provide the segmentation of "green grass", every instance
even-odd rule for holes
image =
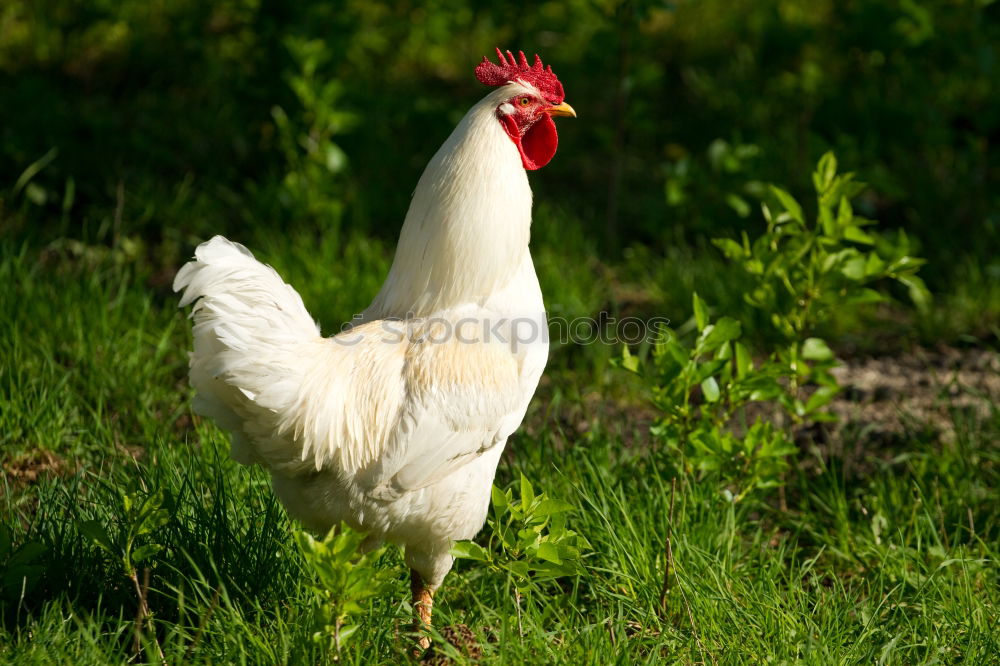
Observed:
[[[464,622],[477,635],[486,663],[766,663],[1000,663],[1000,513],[1000,413],[976,420],[955,409],[955,441],[943,442],[916,429],[890,450],[873,450],[862,460],[844,461],[826,451],[805,452],[785,491],[785,509],[772,494],[733,504],[719,486],[683,474],[644,437],[629,436],[628,411],[583,433],[568,429],[563,414],[587,412],[589,394],[636,400],[623,374],[608,367],[609,349],[555,349],[547,383],[528,415],[529,426],[511,440],[496,481],[503,486],[524,473],[538,489],[576,505],[570,524],[590,541],[585,576],[542,586],[516,603],[508,581],[470,562],[458,562],[439,595],[435,610],[438,627]],[[87,246],[41,252],[0,243],[0,317],[2,521],[13,540],[5,555],[0,537],[0,662],[103,664],[132,661],[137,595],[120,562],[92,544],[79,530],[80,521],[97,520],[114,535],[124,528],[121,487],[169,494],[171,518],[156,533],[142,537],[165,546],[147,565],[154,634],[169,663],[318,663],[323,660],[307,629],[308,573],[291,537],[294,527],[269,491],[266,474],[230,462],[224,437],[213,425],[191,416],[185,373],[188,327],[167,286],[125,244],[110,252]],[[258,236],[246,241],[299,288],[326,330],[367,303],[385,270],[389,249],[368,239]],[[402,663],[409,659],[406,571],[397,550],[389,548],[380,563],[397,574],[394,589],[373,604],[340,659],[346,663]],[[573,259],[587,253],[584,241],[570,237],[563,248],[540,237],[540,270],[549,299],[571,313],[622,303],[593,267]],[[628,284],[655,283],[662,292],[643,307],[671,308],[682,301],[684,267],[695,267],[717,294],[724,285],[708,263],[678,250],[673,265],[644,258],[618,269]],[[140,661],[157,662],[153,634],[146,631]],[[673,566],[661,607],[668,536]],[[25,473],[45,460],[56,460],[34,480]]]

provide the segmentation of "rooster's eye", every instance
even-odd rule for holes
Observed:
[[[527,97],[523,97],[518,100],[518,103],[523,107],[528,106],[530,103],[530,99]]]

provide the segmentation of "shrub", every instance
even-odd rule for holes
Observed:
[[[869,285],[889,279],[905,286],[917,307],[924,307],[930,297],[916,270],[925,262],[912,256],[906,235],[883,236],[871,229],[876,222],[855,215],[850,200],[864,188],[850,173],[838,174],[836,159],[830,152],[821,158],[812,176],[817,198],[817,216],[809,220],[800,204],[785,190],[771,184],[761,205],[767,230],[753,241],[745,232],[739,241],[729,238],[714,239],[714,244],[744,271],[746,303],[766,314],[780,341],[756,360],[742,338],[743,324],[729,315],[711,319],[708,306],[697,294],[692,295],[696,337],[688,342],[670,330],[662,330],[650,363],[644,364],[626,348],[619,363],[628,370],[642,374],[651,387],[653,402],[662,414],[651,433],[680,459],[684,472],[717,476],[737,501],[753,490],[779,486],[791,455],[796,452],[792,428],[803,423],[834,420],[826,408],[840,388],[830,370],[838,363],[828,343],[814,335],[820,324],[859,305],[884,300],[886,296]],[[758,415],[751,418],[747,407],[754,402],[771,403],[771,411],[784,417],[771,422]]]

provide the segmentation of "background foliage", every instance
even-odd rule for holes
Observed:
[[[162,2],[141,1],[9,0],[0,11],[0,182],[13,186],[24,169],[54,148],[59,152],[27,187],[3,197],[7,213],[30,207],[24,227],[43,219],[41,239],[84,228],[94,235],[120,204],[120,230],[148,238],[238,230],[250,225],[331,229],[342,223],[393,240],[417,175],[481,90],[471,68],[494,45],[538,51],[559,73],[581,120],[564,124],[560,155],[536,182],[540,200],[557,203],[611,259],[634,242],[660,248],[752,224],[756,182],[785,182],[795,194],[808,193],[811,165],[829,148],[873,185],[859,200],[861,214],[910,231],[938,271],[931,285],[942,289],[956,266],[972,255],[995,280],[1000,233],[998,69],[1000,7],[982,0],[922,4],[908,0],[632,2],[581,0],[527,3],[243,0]]]

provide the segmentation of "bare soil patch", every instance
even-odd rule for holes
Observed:
[[[64,459],[43,447],[33,451],[19,455],[3,462],[2,469],[9,486],[13,490],[35,483],[40,479],[51,476],[60,476],[66,473],[69,467]]]
[[[861,456],[883,449],[894,449],[915,435],[952,443],[956,437],[955,424],[964,420],[975,422],[991,418],[1000,403],[1000,352],[982,349],[965,349],[943,346],[936,348],[919,348],[899,354],[859,356],[845,359],[833,371],[842,389],[829,408],[839,419],[835,424],[818,424],[801,429],[798,434],[799,445],[815,444],[826,452],[850,457]],[[619,437],[627,447],[649,445],[649,428],[658,417],[658,412],[641,397],[614,399],[598,394],[580,396],[580,401],[568,400],[555,410],[545,407],[554,389],[544,378],[539,390],[541,408],[531,411],[524,427],[526,432],[535,435],[547,428],[559,439],[571,441],[598,429]],[[782,415],[773,411],[770,405],[761,405],[760,411],[749,416],[780,420]]]
[[[935,349],[919,349],[902,355],[859,358],[846,361],[833,371],[843,389],[831,407],[844,425],[867,433],[871,436],[901,436],[910,434],[916,429],[929,430],[945,442],[954,441],[956,416],[964,415],[974,420],[983,420],[991,417],[1000,399],[1000,354],[990,350],[942,347]]]

